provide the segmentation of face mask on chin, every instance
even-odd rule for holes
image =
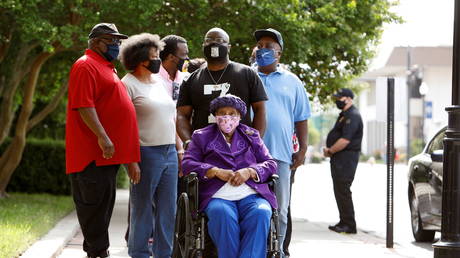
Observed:
[[[224,61],[228,54],[228,47],[221,44],[213,43],[211,44],[203,47],[203,52],[205,57],[207,61],[212,61],[210,62],[217,61]]]
[[[105,46],[107,46],[107,51],[104,53],[103,54],[106,60],[110,62],[118,58],[119,52],[119,45],[117,44],[110,44]]]

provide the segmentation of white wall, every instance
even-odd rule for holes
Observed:
[[[448,118],[447,113],[445,110],[446,107],[451,105],[451,101],[452,91],[451,87],[452,83],[452,72],[451,67],[424,67],[424,80],[427,84],[429,90],[425,98],[428,101],[433,101],[433,118],[425,121],[425,130],[427,137],[430,137],[443,127],[447,125]]]
[[[445,107],[451,105],[451,86],[452,74],[451,67],[433,67],[425,66],[423,70],[424,81],[427,85],[429,89],[425,99],[433,102],[433,108],[432,119],[425,120],[425,136],[427,140],[440,129],[447,125],[447,114]],[[371,155],[378,146],[375,146],[382,144],[382,135],[372,135],[377,132],[381,134],[382,130],[375,129],[383,126],[378,124],[373,124],[372,132],[370,132],[369,123],[374,123],[377,119],[377,115],[376,96],[372,97],[376,92],[376,82],[369,81],[370,88],[361,92],[359,98],[359,108],[363,118],[364,130],[362,148],[362,152]],[[407,121],[395,121],[395,148],[405,148],[407,143]],[[399,77],[400,80],[405,80],[405,70],[399,73],[387,75],[393,77]],[[399,108],[395,105],[395,112],[401,111],[406,108]],[[411,114],[418,113],[413,108]],[[402,103],[399,105],[407,105],[407,103]],[[384,138],[386,142],[386,134]]]

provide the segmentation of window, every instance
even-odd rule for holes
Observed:
[[[445,130],[441,130],[443,131],[436,135],[430,144],[430,146],[428,150],[428,153],[432,153],[436,150],[443,150],[443,142],[445,134]]]

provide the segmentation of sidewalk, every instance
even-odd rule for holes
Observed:
[[[296,258],[313,257],[311,258],[321,257],[330,258],[328,257],[353,258],[357,257],[374,258],[395,258],[399,257],[410,258],[433,258],[433,252],[420,247],[403,247],[395,243],[393,249],[386,248],[386,240],[364,232],[358,229],[358,233],[355,235],[338,234],[328,230],[328,224],[324,222],[311,222],[304,220],[294,219],[293,226],[293,239],[290,245],[291,258]]]
[[[294,219],[293,227],[294,234],[290,249],[292,258],[317,257],[341,257],[345,258],[350,257],[394,258],[398,257],[409,258],[429,258],[433,257],[432,251],[419,247],[403,247],[396,244],[394,249],[389,249],[385,248],[385,240],[364,232],[360,231],[355,235],[344,235],[329,231],[327,228],[328,224],[324,222],[312,222],[302,219]],[[82,250],[82,237],[81,232],[78,227],[78,223],[75,213],[73,213],[65,218],[65,223],[59,223],[56,227],[64,227],[68,229],[67,236],[56,234],[53,236],[48,236],[54,232],[62,232],[64,229],[54,228],[47,237],[55,240],[67,237],[72,239],[65,244],[56,244],[56,241],[47,241],[45,238],[39,241],[30,248],[24,257],[39,257],[82,258],[86,255]],[[128,257],[126,243],[124,238],[127,222],[128,190],[117,190],[117,198],[109,231],[111,244],[110,249],[111,257],[115,258]],[[47,250],[47,254],[43,253],[31,253],[30,250],[39,250]],[[71,230],[74,226],[77,230],[76,233]]]

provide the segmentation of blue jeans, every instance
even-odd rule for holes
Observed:
[[[148,146],[141,146],[141,160],[140,164],[141,176],[139,184],[131,184],[130,189],[130,209],[131,214],[130,223],[130,232],[128,242],[128,252],[131,257],[139,258],[150,257],[150,251],[148,245],[148,240],[153,230],[153,253],[155,258],[167,258],[171,257],[172,251],[176,206],[177,185],[178,171],[178,163],[175,145]]]
[[[266,257],[267,240],[270,224],[270,220],[272,212],[270,204],[263,198],[256,194],[254,194],[238,201],[230,201],[217,198],[213,198],[205,208],[205,212],[208,218],[208,232],[210,236],[217,248],[219,258],[233,258],[237,257],[242,258],[262,258]]]
[[[279,182],[278,180],[276,195],[278,203],[280,232],[279,233],[280,238],[279,240],[281,255],[281,257],[284,257],[283,246],[284,240],[286,235],[287,225],[288,220],[287,219],[288,210],[290,199],[290,179],[291,171],[289,163],[278,160],[276,160],[278,168]]]

